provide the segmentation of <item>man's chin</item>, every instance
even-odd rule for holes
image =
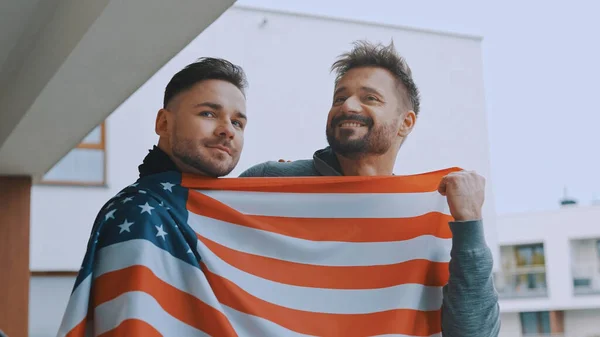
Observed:
[[[187,161],[185,163],[188,169],[183,171],[188,173],[216,178],[219,177],[225,176],[232,172],[235,167],[235,165],[232,167],[231,163],[219,162],[221,163],[193,162]]]
[[[223,164],[211,165],[206,165],[205,170],[206,174],[212,177],[221,177],[225,176],[229,174],[234,170],[235,166],[234,164],[233,168],[230,163],[221,163]]]

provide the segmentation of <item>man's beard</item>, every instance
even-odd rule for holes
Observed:
[[[186,139],[180,139],[174,136],[172,144],[172,154],[183,163],[211,177],[220,177],[228,175],[234,169],[240,159],[232,156],[232,160],[228,165],[220,158],[209,157],[209,155],[204,156],[197,150],[204,146],[197,141]],[[227,156],[229,155],[224,153],[219,156]]]
[[[359,115],[341,115],[333,119],[326,129],[327,140],[334,153],[350,159],[357,159],[369,155],[381,155],[387,153],[391,146],[396,133],[395,126],[395,121],[389,124],[379,125],[375,125],[372,118]],[[350,139],[337,139],[335,135],[337,126],[341,123],[346,121],[350,122],[355,121],[361,123],[367,128],[366,134],[360,138]],[[350,130],[340,130],[342,134],[340,138],[345,138],[343,132],[354,133]],[[352,137],[352,134],[347,135]]]

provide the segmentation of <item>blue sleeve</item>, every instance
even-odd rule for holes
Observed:
[[[450,227],[453,234],[451,256],[449,267],[450,271],[449,281],[443,290],[442,323],[443,337],[498,337],[500,328],[500,316],[497,292],[494,287],[492,274],[493,260],[491,252],[485,241],[482,221],[469,221],[465,222],[451,222]]]
[[[266,175],[266,170],[268,163],[266,162],[264,163],[258,164],[251,167],[240,174],[239,177],[265,177]]]

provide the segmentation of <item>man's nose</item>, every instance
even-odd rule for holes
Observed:
[[[233,139],[235,135],[235,130],[231,122],[229,121],[221,121],[215,131],[215,135],[226,138],[231,139]]]
[[[360,100],[355,96],[351,96],[345,100],[341,107],[341,111],[344,113],[357,113],[361,112],[362,106],[361,108]]]

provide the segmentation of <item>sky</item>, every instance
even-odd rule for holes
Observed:
[[[544,211],[557,209],[566,187],[569,197],[576,199],[582,205],[590,205],[596,200],[600,200],[600,122],[600,108],[595,98],[600,98],[600,36],[600,21],[596,18],[600,10],[600,1],[514,1],[443,1],[371,0],[367,2],[332,0],[238,0],[236,4],[265,8],[352,19],[482,36],[485,90],[488,119],[492,177],[487,177],[493,186],[497,214]],[[401,53],[401,46],[396,46]]]

